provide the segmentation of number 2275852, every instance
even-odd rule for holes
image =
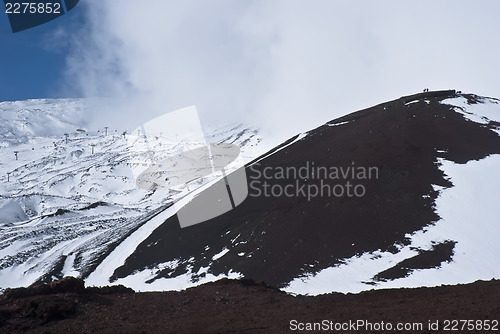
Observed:
[[[6,2],[6,9],[5,13],[8,14],[28,14],[26,13],[33,14],[61,14],[61,3],[50,3],[34,2],[12,3]]]

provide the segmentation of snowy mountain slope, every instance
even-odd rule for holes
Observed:
[[[170,193],[160,190],[138,188],[133,170],[136,165],[147,165],[151,163],[149,151],[141,151],[135,143],[144,140],[143,135],[134,132],[123,134],[124,129],[112,129],[93,131],[85,130],[84,115],[86,109],[84,100],[31,100],[18,102],[4,102],[0,104],[0,115],[4,121],[1,125],[0,178],[0,288],[28,285],[40,280],[50,280],[52,276],[61,277],[66,275],[87,276],[114,247],[130,234],[173,203],[176,199],[184,196],[190,191],[185,189],[178,193]],[[241,159],[249,161],[259,154],[261,141],[256,130],[240,125],[233,125],[209,130],[205,140],[212,142],[229,142],[241,146]],[[182,148],[167,142],[161,137],[148,138],[155,152],[167,160]]]
[[[36,99],[34,100],[0,102],[0,147],[27,142],[30,138],[37,137],[45,137],[52,136],[74,131],[80,127],[85,127],[86,123],[84,117],[87,107],[82,99]]]
[[[207,141],[237,143],[245,162],[253,161],[246,166],[250,195],[243,203],[225,214],[198,225],[180,228],[176,210],[196,199],[214,195],[209,190],[226,187],[220,175],[194,181],[193,186],[184,185],[175,192],[137,187],[135,177],[154,161],[164,161],[171,166],[182,145],[159,134],[145,139],[140,129],[122,136],[122,129],[109,129],[110,134],[76,131],[69,126],[63,130],[71,135],[66,139],[61,133],[47,137],[19,136],[23,140],[9,139],[1,150],[0,287],[19,286],[66,275],[82,276],[91,285],[124,284],[138,290],[161,290],[182,289],[222,277],[249,277],[279,286],[287,292],[317,294],[333,291],[354,292],[376,288],[453,284],[500,277],[498,243],[499,227],[495,204],[499,201],[500,105],[498,100],[447,91],[439,91],[408,96],[342,117],[287,141],[262,155],[269,149],[254,130],[238,125],[208,131]],[[357,189],[365,190],[361,197],[347,193]],[[329,195],[310,192],[329,188]],[[340,189],[344,191],[341,195],[332,193]],[[14,151],[18,151],[18,160],[14,160]],[[374,168],[374,175],[366,174]]]
[[[315,294],[333,291],[355,292],[374,288],[453,284],[500,277],[500,264],[498,260],[498,222],[495,204],[498,200],[498,155],[500,151],[499,122],[500,110],[498,100],[457,94],[453,90],[406,97],[348,115],[291,140],[247,166],[249,181],[268,182],[268,189],[301,188],[307,189],[334,188],[347,182],[363,186],[366,191],[362,196],[306,195],[298,191],[292,194],[264,195],[263,190],[256,196],[251,196],[239,207],[206,223],[184,229],[179,229],[177,218],[172,212],[165,214],[152,231],[142,234],[139,244],[131,244],[119,260],[107,267],[105,275],[93,275],[93,284],[122,283],[140,290],[171,289],[185,288],[221,276],[245,276],[279,286],[290,292]],[[308,168],[310,173],[282,177],[285,168]],[[362,168],[377,167],[377,177],[363,179]],[[330,168],[325,176],[320,169],[311,170],[312,166]],[[358,168],[352,174],[348,168]]]

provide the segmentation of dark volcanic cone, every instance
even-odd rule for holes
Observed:
[[[432,186],[452,187],[437,163],[439,157],[461,164],[500,153],[500,138],[492,129],[499,125],[493,122],[485,126],[468,120],[450,106],[440,103],[443,99],[458,96],[453,90],[427,93],[406,97],[347,115],[308,132],[304,138],[293,142],[295,138],[246,167],[250,189],[248,198],[232,211],[204,223],[181,229],[175,216],[170,218],[139,245],[123,266],[115,271],[113,279],[125,277],[146,268],[152,268],[161,263],[178,260],[178,267],[160,270],[157,277],[173,277],[192,271],[194,280],[208,272],[216,275],[233,271],[256,280],[262,280],[271,285],[283,287],[294,278],[342,263],[343,259],[378,250],[397,252],[398,246],[408,244],[406,236],[440,220],[433,205],[438,193]],[[382,273],[374,280],[382,280],[405,276],[411,268],[431,268],[451,259],[455,242],[451,240],[393,269]],[[277,193],[286,187],[293,196],[264,196],[264,182]],[[308,196],[308,189],[323,189],[323,195]],[[472,104],[481,100],[471,95],[462,95]],[[228,252],[219,258],[213,256],[227,248]],[[295,176],[291,170],[304,171]],[[282,177],[279,171],[291,171]],[[223,181],[213,187],[225,187]],[[327,188],[337,193],[328,195]],[[326,168],[328,175],[321,174]]]

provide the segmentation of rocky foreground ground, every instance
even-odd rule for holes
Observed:
[[[0,297],[0,333],[234,333],[252,333],[323,332],[348,333],[358,332],[383,333],[469,333],[486,332],[483,328],[490,324],[490,332],[500,332],[500,327],[496,326],[497,331],[492,331],[500,319],[500,280],[480,281],[465,285],[410,289],[374,290],[358,294],[341,294],[335,293],[317,296],[293,296],[259,282],[248,280],[232,280],[224,279],[179,292],[156,292],[138,293],[122,286],[97,288],[91,287],[85,288],[82,279],[66,278],[60,281],[28,288],[8,289]],[[406,325],[408,329],[396,330],[398,324]],[[475,320],[473,326],[460,320]],[[478,323],[484,326],[480,329]]]

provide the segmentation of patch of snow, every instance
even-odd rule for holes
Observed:
[[[460,97],[445,99],[440,103],[455,106],[455,110],[463,115],[467,119],[474,122],[482,124],[487,124],[491,121],[500,122],[500,103],[498,100],[485,98],[480,101],[482,103],[469,104],[466,98],[460,96]],[[500,136],[500,127],[493,131],[496,131]]]
[[[500,222],[498,218],[497,206],[500,201],[500,178],[496,177],[500,167],[500,155],[491,155],[479,161],[471,161],[461,165],[440,158],[441,168],[450,179],[454,187],[442,189],[436,201],[436,210],[441,219],[434,225],[428,226],[412,235],[407,235],[412,242],[408,245],[400,248],[398,253],[382,252],[366,253],[345,260],[345,263],[322,270],[314,275],[308,275],[292,280],[284,290],[293,293],[316,295],[333,291],[354,293],[370,289],[433,286],[448,284],[470,283],[479,280],[500,279],[500,252],[498,246],[500,242]],[[447,240],[456,241],[452,262],[443,262],[439,268],[415,270],[407,277],[385,282],[376,282],[376,285],[369,285],[365,282],[373,283],[372,278],[377,274],[392,267],[403,260],[418,255],[415,249],[430,250],[434,243],[443,242]]]
[[[325,124],[329,126],[329,127],[333,127],[342,125],[350,123],[352,121],[343,121],[345,122],[335,123],[329,123]]]
[[[212,257],[212,261],[215,261],[219,259],[229,252],[229,249],[225,247],[222,251],[216,254]]]
[[[75,269],[74,264],[76,256],[76,255],[77,254],[73,253],[69,255],[68,255],[65,261],[64,266],[62,271],[63,275],[63,276],[67,276],[80,277],[80,272]]]
[[[237,279],[242,277],[241,273],[237,273],[230,270],[227,275],[221,274],[216,276],[206,272],[206,268],[200,268],[200,273],[206,273],[206,275],[194,282],[192,278],[192,273],[189,272],[172,278],[160,278],[156,279],[150,283],[146,283],[147,281],[155,278],[156,274],[154,271],[147,269],[126,277],[119,279],[112,284],[122,284],[132,288],[136,291],[142,292],[149,291],[167,291],[172,290],[179,291],[206,283],[216,281],[223,278]]]

